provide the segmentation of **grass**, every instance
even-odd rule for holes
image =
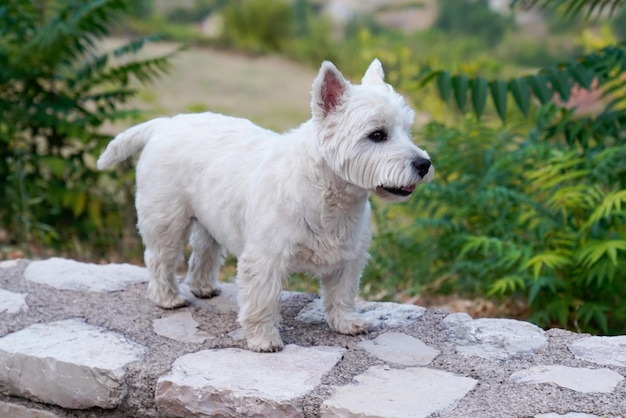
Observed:
[[[296,127],[310,117],[310,88],[316,72],[305,66],[277,56],[249,57],[239,54],[194,47],[179,52],[172,59],[172,70],[155,84],[150,86],[139,86],[138,96],[129,104],[145,111],[148,117],[166,116],[193,111],[211,111],[249,119],[266,128],[281,131]],[[146,45],[144,55],[156,55],[169,52],[176,48],[176,44],[165,42]],[[108,39],[102,47],[110,49],[123,43],[121,39]],[[129,125],[107,127],[107,131],[113,135]]]

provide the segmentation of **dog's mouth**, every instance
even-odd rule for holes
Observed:
[[[412,185],[400,187],[394,187],[378,186],[389,193],[393,194],[393,195],[405,197],[411,195],[411,194],[415,189],[416,185],[412,183]]]

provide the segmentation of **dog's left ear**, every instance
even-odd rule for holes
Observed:
[[[384,79],[384,73],[381,62],[377,59],[374,59],[366,71],[361,81],[362,84],[368,85],[385,84]]]
[[[339,106],[343,100],[343,96],[348,87],[348,83],[336,67],[330,61],[324,61],[320,69],[318,74],[313,83],[311,108],[314,116],[323,118]]]

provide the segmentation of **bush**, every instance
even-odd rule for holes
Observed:
[[[439,0],[438,5],[439,13],[434,27],[453,35],[470,36],[474,36],[483,40],[487,45],[492,46],[498,43],[504,36],[508,28],[512,26],[513,22],[512,18],[502,15],[494,11],[490,8],[487,0],[478,0],[474,1],[460,0]]]
[[[223,10],[223,26],[222,41],[229,46],[255,53],[282,51],[286,42],[292,33],[294,17],[292,8],[290,4],[281,0],[237,0],[229,3]]]
[[[84,240],[94,247],[110,244],[119,238],[122,220],[111,195],[106,194],[100,186],[107,175],[96,170],[94,158],[110,138],[98,134],[98,127],[138,113],[119,107],[136,93],[129,85],[134,78],[147,83],[167,69],[167,57],[139,61],[132,59],[148,39],[140,39],[103,55],[96,52],[95,44],[125,12],[125,2],[120,0],[27,2],[10,0],[0,6],[0,167],[0,178],[6,179],[0,186],[0,228],[7,230],[14,243],[52,245],[66,250]]]
[[[520,135],[511,130],[489,128],[468,119],[460,130],[431,122],[425,130],[426,138],[434,144],[429,148],[438,172],[436,182],[419,188],[405,210],[419,217],[402,229],[387,227],[391,221],[402,222],[402,213],[388,218],[377,217],[379,234],[365,279],[366,284],[381,276],[396,280],[398,288],[409,287],[416,293],[427,283],[441,291],[525,298],[531,309],[530,320],[544,327],[558,325],[579,331],[610,334],[626,333],[626,189],[626,136],[606,137],[603,141],[567,142],[561,133],[547,128],[560,111],[552,104],[537,110],[535,129],[528,135]]]

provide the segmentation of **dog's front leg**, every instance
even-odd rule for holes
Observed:
[[[237,284],[239,288],[238,300],[239,304],[239,312],[238,321],[244,329],[249,349],[258,352],[272,352],[279,351],[284,347],[278,329],[280,317],[280,302],[281,286],[284,273],[277,267],[268,268],[267,264],[247,258],[241,258],[237,265]]]
[[[352,260],[345,263],[344,267],[333,272],[322,276],[321,281],[325,312],[327,321],[331,328],[340,333],[344,334],[353,335],[369,331],[371,325],[361,317],[356,311],[355,302],[358,291],[360,277],[364,263],[362,260]]]

